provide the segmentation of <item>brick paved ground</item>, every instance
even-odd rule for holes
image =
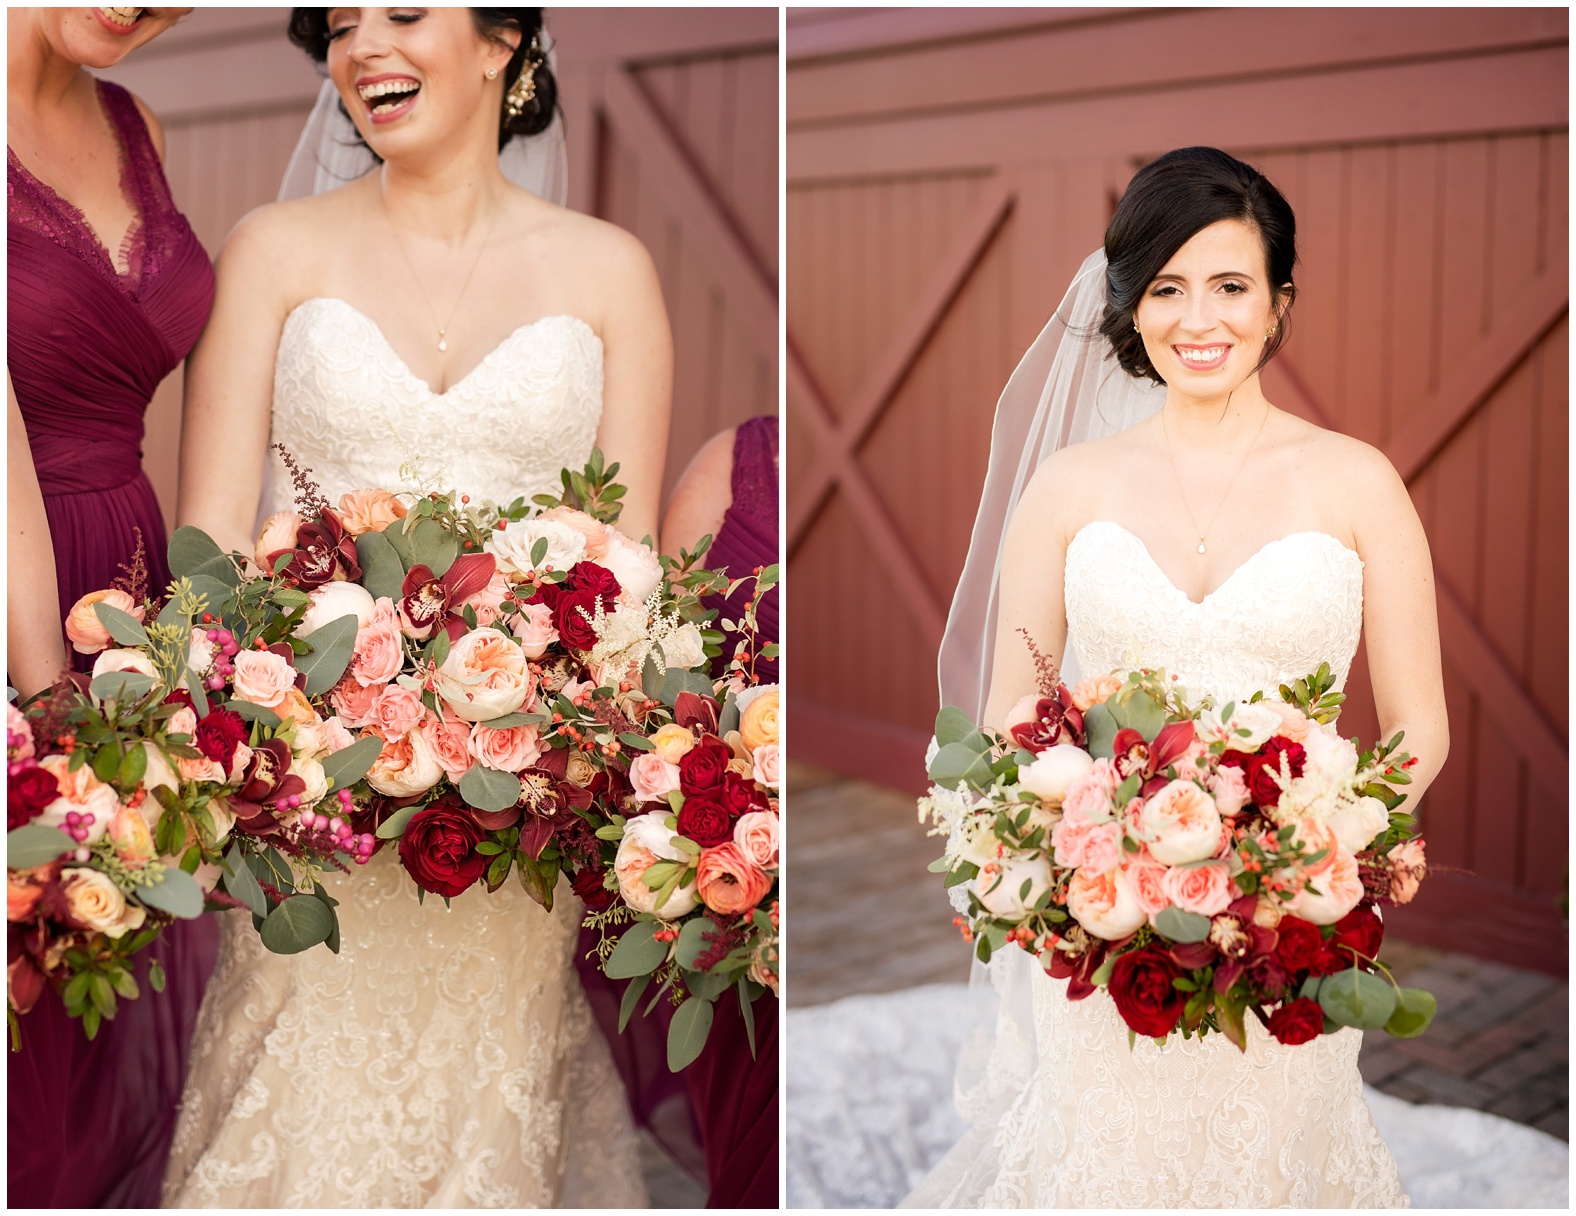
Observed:
[[[792,911],[786,926],[786,997],[791,1005],[816,1004],[856,993],[885,992],[924,983],[967,979],[970,953],[957,934],[938,878],[924,869],[940,852],[940,838],[927,837],[908,795],[791,762],[788,771],[787,859]],[[1428,988],[1440,1002],[1432,1028],[1418,1040],[1396,1040],[1380,1031],[1368,1033],[1359,1062],[1366,1081],[1399,1098],[1487,1110],[1568,1139],[1568,983],[1554,977],[1397,941],[1386,941],[1383,956],[1403,983]]]

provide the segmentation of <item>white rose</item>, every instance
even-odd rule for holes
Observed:
[[[1342,846],[1355,854],[1374,840],[1388,825],[1388,811],[1382,802],[1375,798],[1365,796],[1352,803],[1342,803],[1331,813],[1325,816],[1325,820]]]
[[[599,563],[615,575],[625,598],[636,603],[642,603],[662,580],[662,566],[657,554],[648,546],[628,539],[616,531],[609,529],[607,550]]]
[[[1042,856],[1005,859],[987,864],[972,881],[973,890],[984,908],[994,916],[1010,920],[1023,917],[1050,885],[1052,874],[1049,862]],[[1025,882],[1029,884],[1028,893],[1022,893]]]
[[[157,679],[157,672],[151,660],[144,654],[138,651],[129,649],[107,649],[99,654],[92,669],[92,677],[96,678],[106,673],[123,671],[144,674]]]
[[[614,863],[615,872],[622,896],[629,906],[639,912],[655,913],[666,919],[677,919],[694,910],[699,904],[694,882],[674,889],[659,911],[655,905],[656,894],[642,880],[649,867],[658,860],[686,861],[688,856],[671,844],[676,832],[665,825],[668,811],[654,811],[628,820]]]
[[[1339,737],[1332,728],[1309,729],[1303,745],[1305,749],[1305,772],[1316,771],[1323,773],[1345,775],[1356,773],[1357,752],[1350,740]]]
[[[1086,751],[1069,744],[1058,744],[1041,752],[1031,764],[1018,770],[1018,783],[1044,801],[1059,802],[1064,798],[1069,786],[1092,769],[1094,760]]]
[[[555,571],[567,571],[583,558],[585,549],[585,538],[582,533],[566,524],[551,520],[536,519],[510,523],[503,529],[493,531],[484,545],[484,550],[493,553],[500,569],[507,575],[522,577],[536,569],[550,567]],[[546,538],[548,544],[540,568],[532,564],[532,551],[538,540]]]
[[[735,700],[736,705],[742,715],[743,711],[757,698],[770,692],[779,691],[779,684],[772,683],[753,686],[737,694]],[[928,750],[926,764],[928,769],[929,762],[934,759],[934,752]],[[933,736],[931,743],[936,744]],[[939,750],[938,744],[935,750]]]
[[[1067,898],[1067,909],[1087,932],[1105,940],[1120,940],[1132,933],[1147,920],[1147,915],[1132,889],[1125,872],[1119,869],[1103,872],[1095,872],[1081,868],[1075,871],[1069,883]]]
[[[1282,720],[1280,715],[1266,705],[1245,703],[1235,704],[1230,721],[1223,721],[1215,709],[1204,710],[1198,721],[1198,734],[1206,742],[1224,741],[1228,750],[1254,752],[1281,728]],[[1238,731],[1248,731],[1247,735],[1240,735]]]
[[[214,839],[216,844],[224,844],[235,822],[235,816],[227,798],[215,797],[208,801],[208,810],[214,826]],[[212,890],[210,886],[204,890]]]
[[[668,667],[689,670],[700,667],[705,661],[704,644],[700,628],[693,623],[687,623],[661,641],[663,656]]]
[[[182,687],[190,688],[191,675],[201,678],[209,672],[213,664],[218,647],[216,643],[209,640],[203,628],[194,626],[191,631],[187,660],[187,665],[190,674],[182,680]]]
[[[327,794],[329,783],[322,765],[315,759],[305,756],[297,756],[290,763],[289,773],[301,778],[307,787],[299,794],[303,808],[314,805]]]
[[[146,767],[143,782],[144,788],[151,794],[153,790],[162,787],[178,793],[179,778],[161,749],[152,741],[144,741],[143,746],[146,757]],[[154,799],[149,799],[153,805],[148,809],[162,811],[162,805]]]
[[[377,602],[366,589],[358,584],[346,581],[331,581],[316,588],[309,593],[310,602],[295,632],[297,637],[305,638],[329,623],[343,616],[355,615],[360,629],[371,625]]]

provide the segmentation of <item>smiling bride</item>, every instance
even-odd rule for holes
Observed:
[[[249,553],[270,441],[284,445],[333,501],[359,487],[407,488],[401,467],[419,456],[423,473],[499,502],[552,490],[562,467],[583,465],[595,445],[623,466],[625,531],[654,536],[671,398],[671,338],[652,261],[633,236],[514,184],[499,163],[560,133],[540,9],[294,9],[290,37],[327,71],[329,83],[296,157],[321,190],[347,150],[374,167],[345,185],[258,209],[236,226],[219,258],[217,304],[188,371],[178,517]],[[393,856],[381,854],[341,884],[342,949],[281,956],[264,952],[240,912],[225,914],[219,964],[200,1018],[164,1193],[165,1206],[636,1206],[645,1203],[623,1094],[570,965],[582,906],[567,895],[548,913],[515,886],[421,906]],[[290,507],[291,478],[274,455],[264,512]],[[553,155],[530,183],[544,192],[561,167]]]

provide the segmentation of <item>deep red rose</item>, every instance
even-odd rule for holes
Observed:
[[[594,617],[598,603],[595,592],[588,590],[575,590],[564,593],[553,606],[554,626],[564,644],[574,650],[588,651],[596,645],[597,637],[589,617]]]
[[[610,612],[621,590],[621,586],[612,571],[592,561],[580,561],[571,569],[566,584],[571,591],[591,591],[606,609]]]
[[[399,855],[402,864],[419,887],[447,898],[460,894],[480,880],[490,859],[476,852],[476,846],[485,839],[486,834],[466,807],[451,795],[418,812],[410,820],[399,842]]]
[[[1283,754],[1287,761],[1292,779],[1298,777],[1303,773],[1306,755],[1303,745],[1273,735],[1266,744],[1248,760],[1244,775],[1251,796],[1256,804],[1263,807],[1277,806],[1282,790],[1279,780]]]
[[[247,738],[249,731],[246,721],[237,713],[222,707],[214,707],[198,722],[192,744],[209,760],[218,762],[228,774],[238,745]]]
[[[1153,945],[1121,955],[1116,959],[1108,986],[1108,990],[1121,1017],[1134,1032],[1150,1037],[1161,1037],[1174,1030],[1186,1004],[1188,994],[1175,988],[1172,982],[1183,973],[1165,951]]]
[[[1273,1010],[1269,1017],[1268,1028],[1276,1040],[1285,1045],[1298,1045],[1312,1041],[1322,1033],[1324,1015],[1317,1001],[1310,998],[1300,997]]]
[[[688,797],[700,794],[709,794],[719,790],[723,785],[727,766],[732,757],[732,751],[723,743],[712,735],[704,738],[680,759],[680,790]]]
[[[1343,966],[1351,966],[1354,955],[1345,947],[1350,947],[1369,961],[1376,958],[1383,939],[1383,924],[1370,907],[1358,906],[1337,922],[1335,936],[1329,945],[1333,954],[1342,961]]]
[[[27,824],[41,813],[59,794],[57,779],[43,768],[34,765],[26,768],[9,778],[7,789],[8,803],[8,831]]]
[[[702,794],[688,797],[677,814],[677,831],[705,848],[711,848],[729,841],[732,837],[732,819],[726,807],[713,796]]]
[[[1344,962],[1331,951],[1318,926],[1293,916],[1284,916],[1277,927],[1278,938],[1275,954],[1278,961],[1291,973],[1307,972],[1314,975],[1327,975],[1350,964],[1349,956]]]
[[[765,811],[769,809],[769,800],[753,781],[730,770],[724,774],[721,798],[723,804],[734,819],[750,811]]]
[[[603,871],[587,868],[580,871],[571,879],[571,886],[574,892],[591,911],[602,911],[610,907],[617,897],[617,892],[604,887]]]

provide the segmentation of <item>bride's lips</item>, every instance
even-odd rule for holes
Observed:
[[[1180,363],[1189,370],[1204,371],[1214,370],[1224,365],[1230,353],[1231,344],[1216,343],[1212,344],[1173,344],[1172,348]]]
[[[103,29],[117,36],[125,36],[136,32],[140,25],[141,20],[148,10],[144,8],[131,8],[117,6],[112,10],[118,13],[129,14],[135,13],[135,18],[128,23],[120,23],[107,16],[104,8],[96,7],[91,10]]]
[[[380,125],[396,121],[411,111],[420,95],[421,83],[408,74],[387,73],[358,79],[355,85],[370,122]],[[409,92],[401,92],[399,85],[410,85]]]

